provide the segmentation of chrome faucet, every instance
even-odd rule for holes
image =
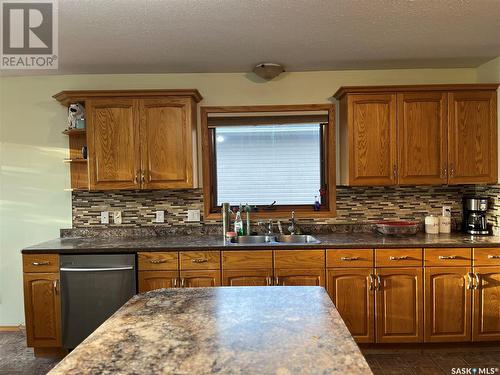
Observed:
[[[266,235],[272,235],[273,233],[273,225],[272,220],[271,218],[267,224],[262,222],[258,222],[257,224],[265,227],[267,232]]]
[[[294,235],[296,232],[296,228],[295,213],[296,212],[292,211],[291,216],[291,223],[288,229],[291,235]]]

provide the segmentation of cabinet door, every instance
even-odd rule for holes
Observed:
[[[180,271],[181,283],[181,287],[215,287],[221,285],[220,270],[197,270],[195,271]]]
[[[195,125],[192,101],[188,99],[165,98],[163,99],[145,99],[140,101],[140,127],[141,149],[141,161],[143,177],[143,189],[193,188],[193,139],[195,132]]]
[[[165,288],[173,288],[178,286],[178,276],[179,276],[177,271],[138,271],[138,284],[139,292],[141,293],[153,290]]]
[[[325,286],[325,280],[324,282],[325,273],[325,269],[275,269],[275,285],[286,286]]]
[[[90,190],[135,189],[140,188],[140,158],[137,106],[135,100],[119,99],[88,100],[86,107],[87,119],[89,172]]]
[[[349,269],[344,268],[342,269],[327,269],[327,289],[330,296],[346,325],[350,332],[358,343],[374,343],[374,297],[373,284],[371,278],[372,269],[355,268]]]
[[[424,303],[425,305],[425,342],[449,342],[456,341],[463,342],[471,340],[471,310],[472,298],[468,274],[471,270],[467,267],[431,267],[425,269],[425,285],[424,283],[425,297]]]
[[[32,347],[61,347],[61,305],[59,289],[59,273],[24,273],[24,294],[27,346]]]
[[[223,286],[267,286],[272,285],[272,280],[273,270],[272,269],[262,270],[223,270]]]
[[[398,269],[381,268],[376,270],[378,282],[375,302],[376,306],[376,321],[377,343],[396,343],[423,342],[423,291],[422,268],[404,268]]]
[[[397,171],[396,122],[396,94],[373,94],[371,95],[349,95],[348,101],[349,143],[350,147],[349,158],[349,184],[354,185],[391,185],[396,184]]]
[[[447,184],[447,176],[447,94],[443,92],[424,92],[420,93],[402,93],[397,95],[398,111],[397,125],[398,129],[398,149],[399,159],[398,178],[400,184]]]
[[[474,183],[497,183],[497,130],[496,91],[461,91],[463,92],[449,92],[449,184]]]
[[[476,288],[473,293],[473,307],[474,311],[473,330],[473,341],[483,341],[500,340],[500,265],[493,267],[475,267],[474,271],[476,279]]]

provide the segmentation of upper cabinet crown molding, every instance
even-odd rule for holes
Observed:
[[[339,100],[347,94],[358,94],[391,93],[405,92],[440,91],[459,91],[482,90],[495,90],[499,87],[499,83],[486,83],[482,84],[440,84],[418,85],[397,85],[375,86],[343,86],[338,89],[333,96],[335,98]]]
[[[175,96],[176,97],[190,97],[197,103],[202,100],[202,96],[197,89],[150,89],[146,90],[70,90],[62,91],[57,94],[53,95],[53,98],[60,102],[62,105],[67,106],[72,103],[85,101],[90,99],[103,98],[107,99],[114,98],[118,99],[123,98],[135,98],[139,97],[144,98],[167,97]]]

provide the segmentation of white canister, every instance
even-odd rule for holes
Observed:
[[[451,217],[449,216],[440,216],[439,219],[439,232],[442,233],[451,233]]]
[[[438,216],[430,215],[425,217],[425,232],[428,234],[439,234],[439,220]]]

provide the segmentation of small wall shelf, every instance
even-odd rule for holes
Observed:
[[[62,133],[66,135],[86,135],[86,129],[67,129],[62,132]]]
[[[69,164],[70,168],[71,182],[71,189],[66,189],[70,191],[87,191],[89,186],[88,177],[88,160],[83,158],[82,152],[82,148],[87,146],[86,129],[66,129],[61,133],[68,135],[69,143],[69,158],[63,160],[63,162]]]
[[[66,163],[87,163],[88,159],[78,158],[74,158],[76,159],[64,159],[63,162]]]

